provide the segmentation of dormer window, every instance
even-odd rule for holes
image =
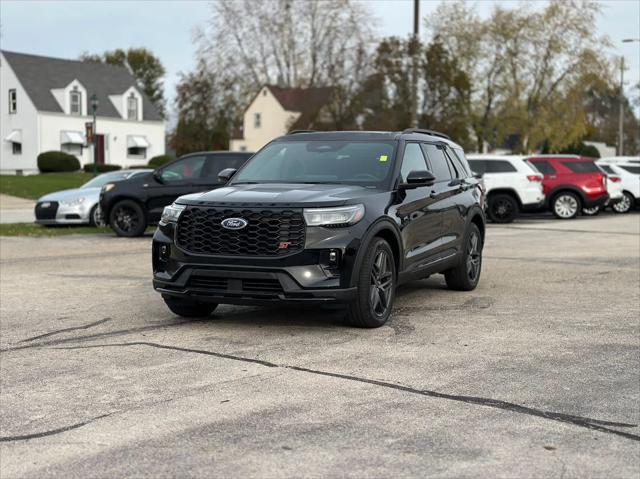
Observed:
[[[78,88],[76,87],[73,88],[75,89],[70,92],[70,114],[73,115],[78,115],[78,116],[82,115],[82,93],[76,89]]]
[[[133,93],[127,98],[127,120],[138,120],[138,100]]]

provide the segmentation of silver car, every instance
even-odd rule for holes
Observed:
[[[40,198],[36,204],[35,209],[36,223],[46,225],[77,225],[81,224],[100,225],[104,224],[100,214],[99,197],[102,186],[108,183],[124,180],[140,174],[148,174],[153,169],[134,169],[130,170],[121,170],[105,173],[97,176],[78,188],[59,191],[48,194]]]

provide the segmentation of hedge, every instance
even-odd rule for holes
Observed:
[[[160,155],[152,157],[149,161],[148,164],[149,167],[156,168],[174,160],[174,157],[170,155]]]
[[[108,164],[96,164],[96,171],[100,173],[109,172],[119,170],[122,168],[120,165]],[[94,169],[94,163],[90,163],[83,166],[83,170],[88,173],[93,173]]]
[[[148,169],[152,168],[148,165],[131,165],[133,166],[128,166],[127,169]]]
[[[75,156],[59,151],[47,151],[38,155],[37,160],[38,169],[39,169],[41,173],[58,172],[72,172],[80,170],[81,166],[79,161]]]

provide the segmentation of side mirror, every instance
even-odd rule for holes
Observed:
[[[414,170],[409,173],[406,180],[406,183],[401,184],[400,187],[405,189],[421,187],[422,186],[429,186],[433,185],[436,179],[432,173],[426,170]]]
[[[164,184],[164,181],[162,177],[162,171],[161,169],[157,169],[153,171],[153,177],[158,183],[163,184]]]
[[[234,175],[236,173],[237,169],[231,168],[227,168],[223,170],[221,170],[218,174],[218,178],[219,182],[223,183],[227,183]]]

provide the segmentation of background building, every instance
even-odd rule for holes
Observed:
[[[91,98],[94,93],[98,100],[96,128],[96,154],[98,163],[114,164],[126,167],[146,164],[150,157],[165,153],[165,124],[158,111],[137,85],[135,79],[125,67],[60,59],[3,51],[0,54],[0,84],[2,91],[0,95],[0,139],[0,173],[28,174],[37,172],[37,156],[44,151],[62,151],[75,155],[83,165],[93,162],[93,147],[85,141],[85,124],[92,121]]]
[[[230,151],[256,151],[273,139],[292,130],[313,128],[314,122],[322,121],[326,115],[325,107],[331,98],[332,88],[328,87],[304,88],[283,88],[271,85],[266,85],[258,93],[245,111],[243,118],[243,128],[230,143]]]

